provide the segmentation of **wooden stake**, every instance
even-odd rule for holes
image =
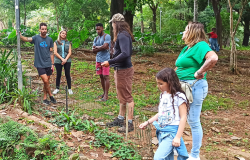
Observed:
[[[128,139],[128,104],[126,102],[126,142]]]

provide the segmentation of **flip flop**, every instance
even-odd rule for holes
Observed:
[[[95,101],[106,102],[107,100],[103,98],[102,98]]]
[[[95,98],[97,99],[103,98],[103,95],[100,95]]]

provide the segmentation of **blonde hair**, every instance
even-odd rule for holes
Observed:
[[[207,42],[206,38],[206,34],[204,30],[204,25],[200,23],[196,22],[189,22],[187,26],[188,28],[185,39],[184,38],[185,43],[188,47],[192,47],[193,46],[197,43],[201,41],[203,41]]]
[[[60,34],[64,31],[66,32],[66,37],[67,35],[67,31],[65,30],[63,30],[59,32],[57,40],[58,44],[62,45],[60,44],[63,44],[61,42],[61,38]],[[65,43],[66,42],[69,40],[65,39]]]

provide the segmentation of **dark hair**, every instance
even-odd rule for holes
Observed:
[[[213,29],[211,30],[216,32],[217,29],[215,28],[211,28]]]
[[[98,23],[97,22],[96,27],[98,26],[103,27],[103,24],[102,23]]]
[[[172,103],[173,108],[174,112],[175,115],[174,100],[174,96],[177,95],[180,99],[179,94],[178,96],[177,92],[183,93],[186,96],[186,95],[184,91],[182,90],[181,85],[179,81],[179,79],[175,71],[171,68],[165,68],[163,69],[156,74],[156,78],[159,80],[161,80],[168,83],[170,91],[171,96],[173,100]],[[190,105],[188,100],[187,97],[186,98],[187,102],[186,107],[187,105],[187,114],[189,113]]]
[[[41,30],[41,26],[46,26],[47,28],[47,24],[45,23],[40,23],[40,28]]]
[[[116,22],[112,22],[116,24],[116,29],[114,31],[114,43],[117,39],[118,33],[123,31],[127,31],[131,37],[132,41],[135,41],[134,37],[131,31],[130,27],[127,22],[123,21],[114,21]]]

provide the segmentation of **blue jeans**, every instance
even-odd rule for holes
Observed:
[[[178,126],[167,126],[164,128],[160,128],[163,130],[161,131],[156,130],[157,137],[159,142],[159,146],[154,156],[154,160],[174,160],[174,148],[176,149],[179,155],[178,156],[177,160],[185,160],[188,158],[188,154],[183,140],[181,137],[181,146],[176,148],[172,144],[174,138],[175,138],[177,130],[178,130]],[[176,131],[172,132],[171,131],[172,129]],[[164,129],[169,131],[162,131],[164,130]],[[155,125],[155,121],[153,124]]]
[[[189,114],[187,118],[187,120],[191,128],[192,136],[192,140],[193,142],[191,152],[191,156],[195,158],[197,158],[199,157],[200,149],[202,144],[203,132],[200,120],[200,116],[202,107],[202,104],[204,100],[207,95],[208,91],[208,84],[206,80],[202,79],[200,80],[198,80],[192,87],[193,103],[190,104],[190,109]],[[187,82],[192,85],[195,80],[180,80]]]
[[[217,51],[215,52],[219,52],[219,47],[218,43],[217,38],[210,38],[209,41],[211,45],[211,49]]]

